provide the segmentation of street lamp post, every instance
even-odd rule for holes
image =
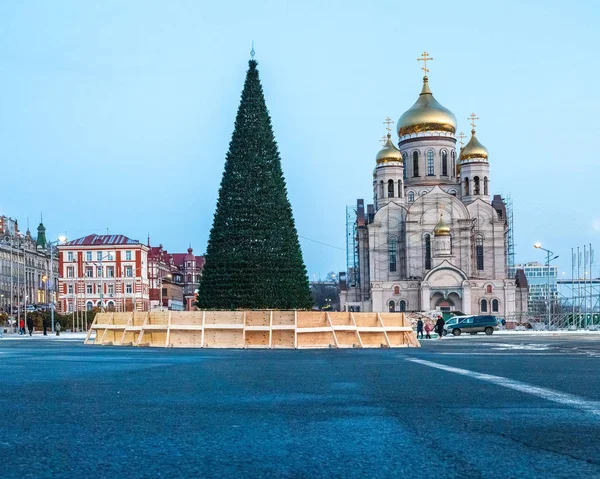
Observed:
[[[550,256],[555,254],[553,252],[541,246],[540,242],[534,244],[534,248],[545,251],[547,255],[547,293],[546,297],[547,303],[547,324],[549,330],[550,328],[551,315],[550,306],[550,260],[551,262]],[[557,256],[551,259],[559,258]]]

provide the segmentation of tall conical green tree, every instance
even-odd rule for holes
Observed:
[[[249,65],[222,178],[216,210],[205,257],[205,265],[199,288],[197,305],[203,309],[309,309],[312,303],[306,268],[304,264],[281,165],[281,161],[259,78],[256,61],[250,60]]]

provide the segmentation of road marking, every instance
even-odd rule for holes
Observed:
[[[464,369],[449,366],[425,360],[414,358],[404,358],[408,361],[470,377],[535,396],[563,405],[572,407],[592,414],[600,417],[600,403],[595,401],[590,401],[574,395],[532,385],[503,377],[480,373]]]

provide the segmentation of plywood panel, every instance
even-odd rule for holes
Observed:
[[[248,348],[269,348],[269,338],[270,334],[269,331],[245,331],[245,346]]]
[[[342,348],[353,347],[359,347],[359,342],[356,331],[337,331],[335,333],[338,343],[338,347]]]
[[[211,330],[205,330],[204,345],[205,347],[220,348],[243,348],[244,344],[243,339],[243,329],[235,330],[209,329]]]
[[[406,321],[404,313],[379,313],[385,327],[399,327],[408,325]]]
[[[205,324],[213,325],[224,324],[236,324],[243,325],[244,311],[205,311]]]
[[[188,312],[184,311],[171,311],[171,325],[187,325],[202,326],[203,311],[192,311]]]
[[[325,327],[329,326],[327,320],[327,316],[325,312],[298,312],[298,328],[306,328]]]
[[[198,348],[202,347],[202,331],[188,331],[170,330],[169,346],[176,347],[191,347]]]
[[[331,313],[328,313],[330,319],[333,326],[352,326],[353,324],[351,317],[349,312],[335,312]]]
[[[387,341],[384,333],[374,332],[363,332],[359,334],[364,348],[365,347],[378,347],[387,346]]]
[[[131,344],[136,344],[139,337],[139,332],[137,331],[128,331],[130,332],[125,332],[124,336],[122,336],[122,343],[124,344],[133,343]]]
[[[144,331],[142,337],[140,341],[140,345],[146,345],[154,347],[165,347],[166,343],[166,338],[167,334],[166,331]]]
[[[298,348],[318,348],[335,347],[335,343],[333,335],[333,332],[319,332],[315,333],[298,333]]]
[[[270,321],[271,311],[246,311],[246,317],[245,326],[264,326],[268,327],[270,325]]]
[[[272,348],[294,348],[294,344],[295,332],[292,330],[272,330]]]
[[[170,311],[156,311],[154,312],[150,312],[149,315],[147,324],[152,325],[168,325],[168,319]]]
[[[123,313],[114,313],[113,318],[113,323],[111,324],[120,325],[128,325],[129,323],[132,318],[132,313],[129,313],[125,312]]]
[[[133,320],[132,324],[135,326],[141,326],[144,324],[149,313],[147,312],[135,312],[133,316]]]
[[[390,343],[391,347],[407,347],[408,345],[405,341],[405,334],[407,333],[394,331],[393,332],[389,332],[387,333]]]
[[[282,326],[295,326],[295,311],[273,311],[273,325]]]
[[[377,313],[352,313],[358,327],[377,327],[381,326],[381,325],[377,317]]]

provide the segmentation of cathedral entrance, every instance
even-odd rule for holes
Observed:
[[[462,301],[458,293],[454,292],[448,293],[438,292],[434,292],[431,297],[431,309],[440,311],[444,312],[455,311],[461,311]]]

